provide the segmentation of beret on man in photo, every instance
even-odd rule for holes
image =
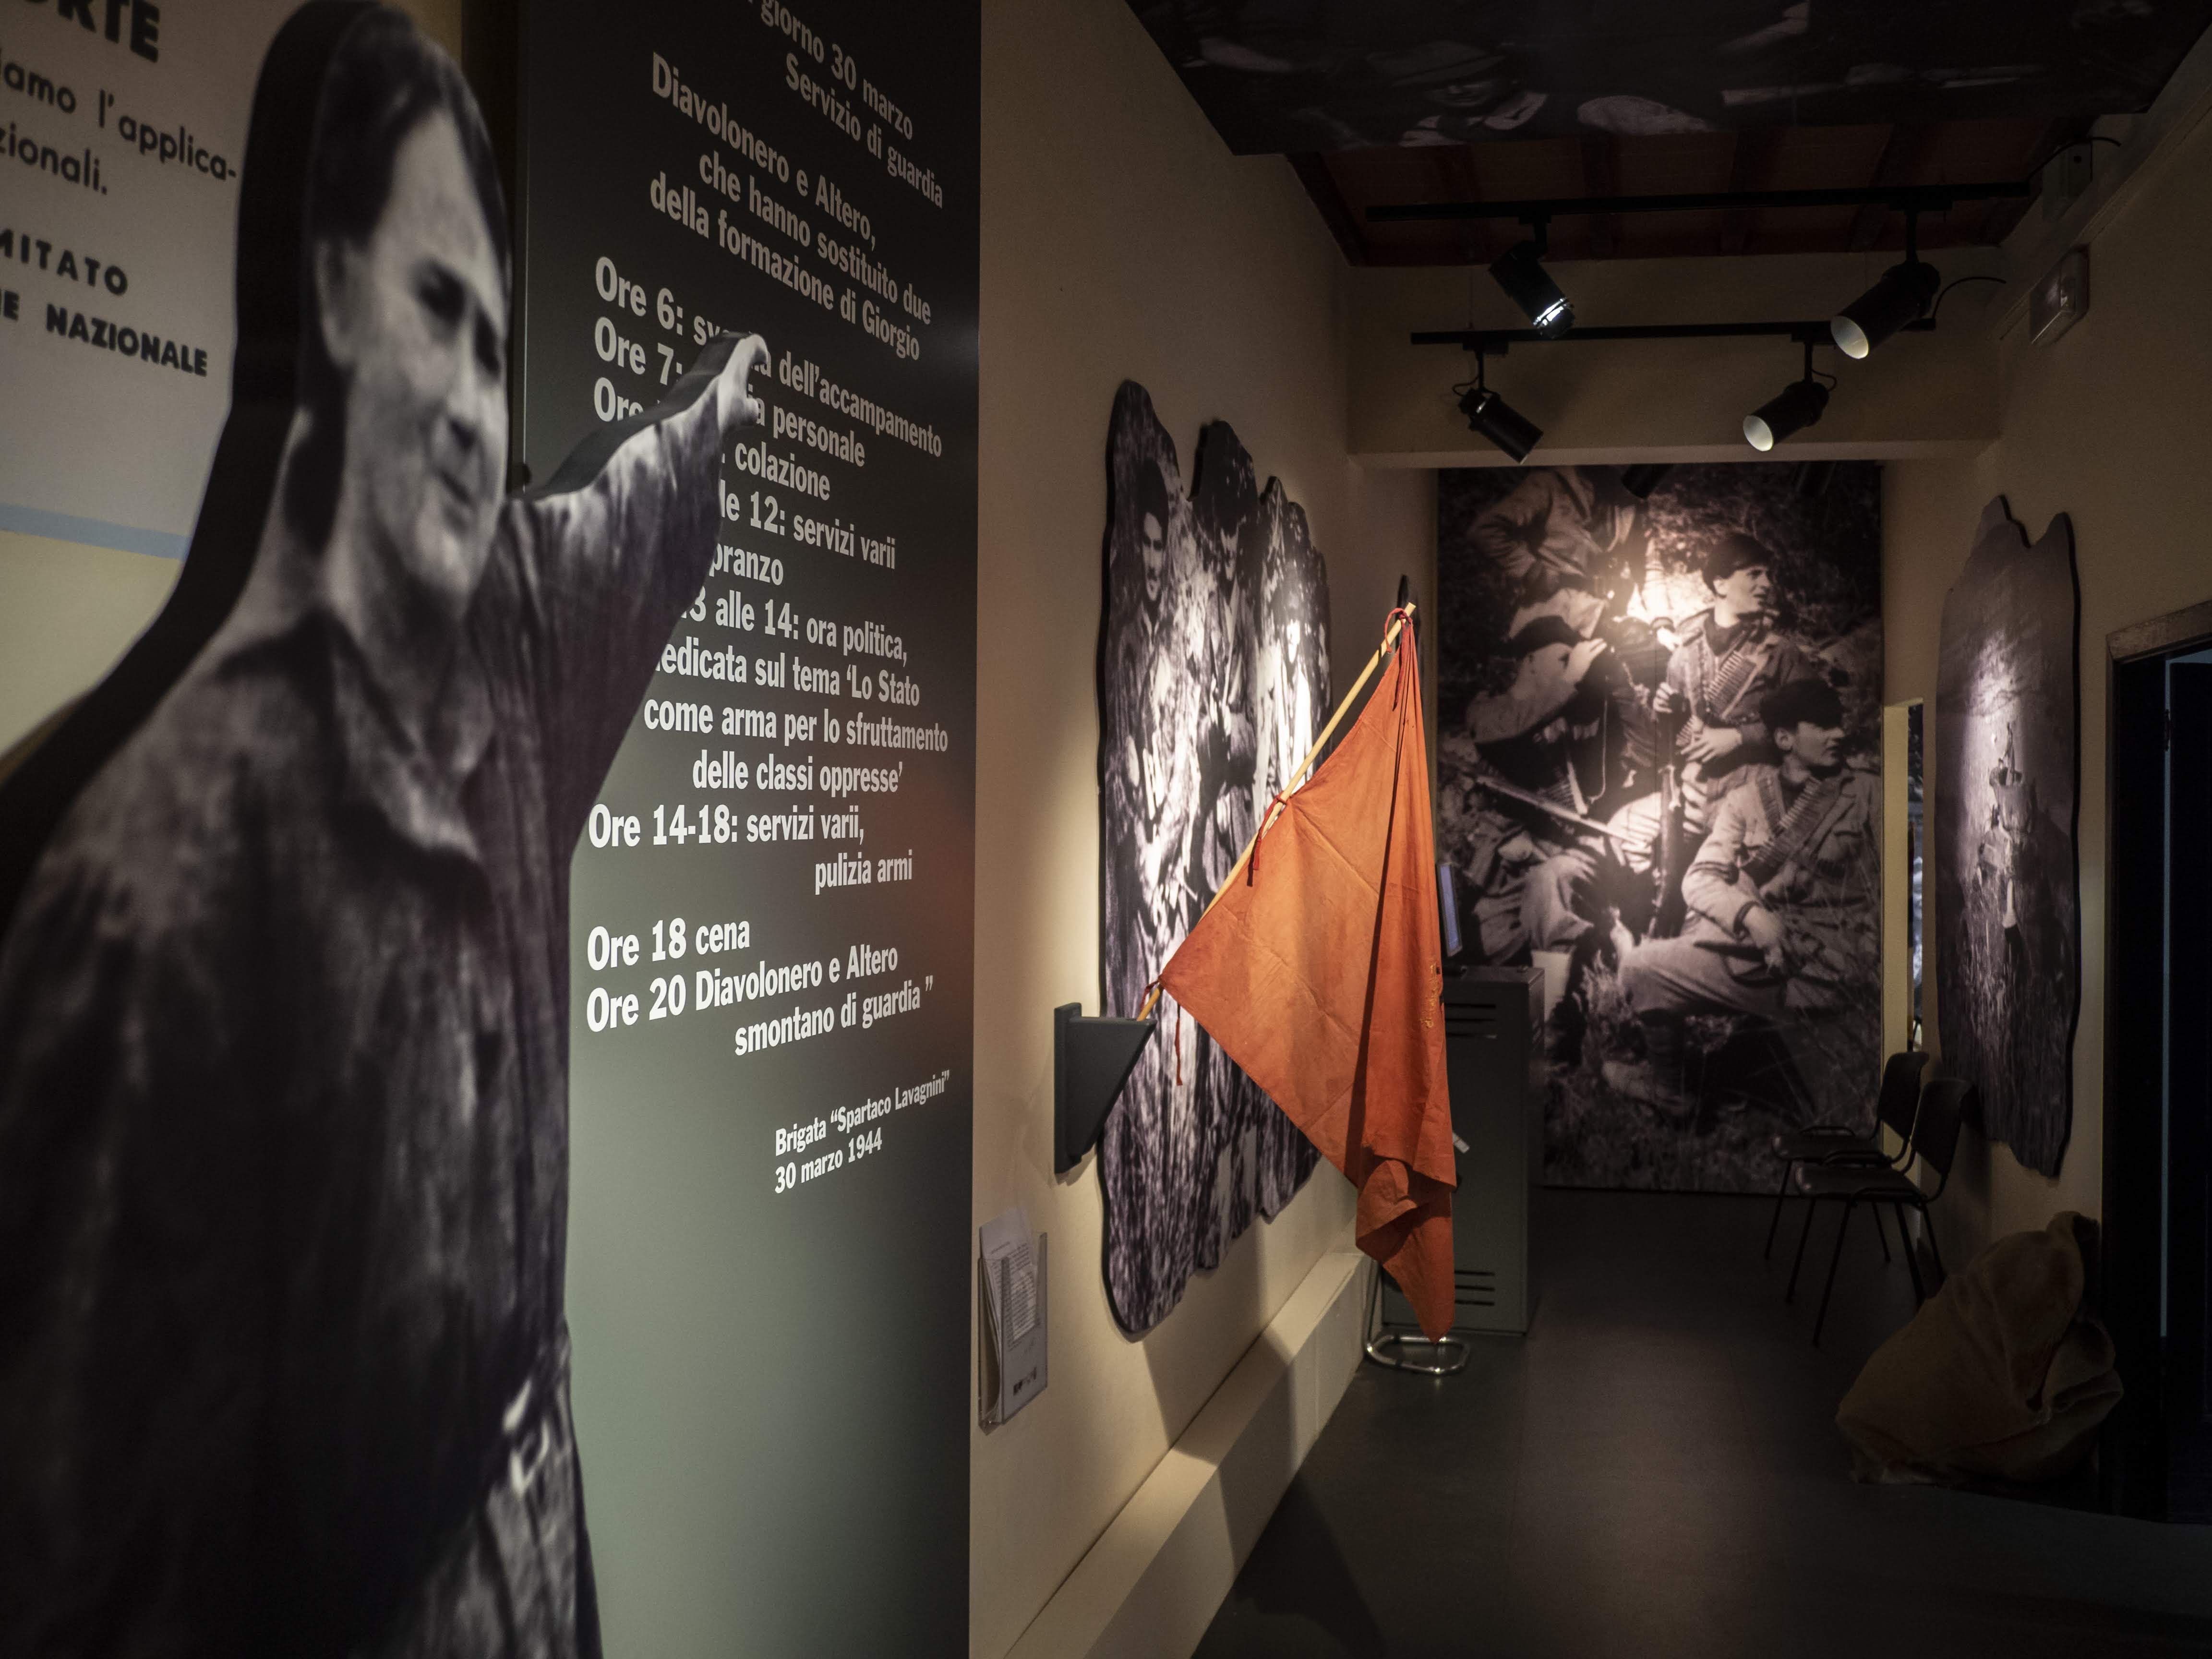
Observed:
[[[1807,677],[1789,680],[1765,696],[1759,702],[1760,719],[1771,732],[1808,724],[1824,728],[1840,728],[1844,723],[1841,698],[1835,687],[1824,678]]]
[[[1757,539],[1741,532],[1729,532],[1720,537],[1707,548],[1700,568],[1708,585],[1715,586],[1737,571],[1754,566],[1771,566],[1773,553]]]

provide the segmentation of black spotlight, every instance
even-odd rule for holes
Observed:
[[[1542,437],[1541,429],[1510,406],[1500,395],[1488,389],[1485,382],[1485,362],[1483,354],[1477,350],[1477,379],[1462,390],[1458,406],[1473,430],[1488,440],[1516,462],[1522,462]]]
[[[1633,465],[1623,469],[1620,483],[1627,494],[1638,500],[1647,500],[1656,487],[1673,469],[1673,464],[1649,463]]]
[[[1923,316],[1939,292],[1942,276],[1936,267],[1917,258],[1910,258],[1887,270],[1873,287],[1831,319],[1830,329],[1835,344],[1849,356],[1861,360],[1902,329]]]
[[[1458,405],[1474,431],[1487,439],[1516,463],[1523,461],[1542,437],[1542,430],[1505,402],[1500,395],[1479,385],[1465,392]]]
[[[1515,246],[1490,265],[1491,273],[1509,297],[1522,310],[1539,335],[1548,339],[1565,334],[1573,325],[1573,312],[1568,299],[1540,264],[1544,249],[1536,240],[1528,240]]]
[[[1806,378],[1786,387],[1783,392],[1743,420],[1743,434],[1752,447],[1761,452],[1770,451],[1778,443],[1818,422],[1828,402],[1829,390],[1811,376],[1809,370]]]

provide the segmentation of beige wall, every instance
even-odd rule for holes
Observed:
[[[975,1213],[979,1221],[1018,1201],[1050,1237],[1051,1385],[1012,1423],[973,1440],[971,1651],[1003,1655],[1318,1259],[1348,1239],[1350,1188],[1326,1166],[1273,1224],[1258,1224],[1144,1340],[1130,1341],[1113,1324],[1101,1277],[1101,1212],[1094,1158],[1064,1180],[1052,1176],[1049,1009],[1068,1000],[1099,1008],[1096,652],[1100,610],[1107,416],[1122,379],[1146,385],[1188,471],[1201,423],[1228,420],[1254,457],[1307,511],[1329,565],[1339,683],[1364,659],[1404,570],[1425,591],[1433,559],[1433,484],[1425,474],[1363,474],[1346,458],[1347,269],[1285,163],[1230,156],[1122,0],[989,0],[985,8]]]
[[[1935,698],[1941,602],[1962,568],[1982,505],[2001,493],[2033,538],[2061,511],[2073,518],[2081,602],[2080,860],[2084,992],[2075,1058],[2075,1116],[2071,1139],[2056,1182],[2022,1169],[2006,1149],[1966,1136],[1942,1237],[1948,1251],[2042,1223],[2058,1208],[2100,1212],[2106,863],[2106,636],[2116,629],[2212,598],[2212,458],[2206,388],[2212,374],[2212,121],[2179,134],[2094,234],[2090,313],[2051,347],[2031,344],[2017,319],[1999,345],[2001,439],[1975,459],[1908,462],[1887,470],[1884,580],[1887,699]],[[1929,787],[1942,790],[1930,742]]]

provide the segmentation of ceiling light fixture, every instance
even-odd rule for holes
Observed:
[[[1764,453],[1820,420],[1828,400],[1828,390],[1815,380],[1807,380],[1790,384],[1784,391],[1743,420],[1744,435],[1753,448]]]
[[[1504,291],[1526,315],[1540,337],[1552,338],[1564,334],[1573,325],[1573,309],[1567,297],[1540,264],[1547,252],[1547,221],[1537,220],[1534,236],[1514,246],[1490,265],[1491,273]]]
[[[1476,381],[1462,388],[1459,406],[1471,429],[1496,446],[1516,463],[1522,462],[1543,436],[1541,429],[1510,405],[1499,394],[1488,389],[1484,381],[1484,358],[1478,351]]]
[[[1861,360],[1900,330],[1925,314],[1940,286],[1940,274],[1935,266],[1914,259],[1889,268],[1874,286],[1832,319],[1830,326],[1835,343],[1850,357]]]
[[[1638,500],[1647,500],[1659,483],[1673,469],[1673,464],[1661,463],[1632,464],[1620,473],[1620,483],[1626,493]]]
[[[1812,362],[1812,343],[1805,343],[1805,374],[1742,421],[1743,435],[1753,448],[1763,453],[1772,450],[1776,445],[1817,422],[1826,409],[1830,393],[1816,377]]]
[[[1878,282],[1830,321],[1831,334],[1837,346],[1852,359],[1862,359],[1899,331],[1926,316],[1942,286],[1938,269],[1917,258],[1916,215],[1907,215],[1906,259],[1886,270]]]

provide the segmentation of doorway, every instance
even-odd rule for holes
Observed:
[[[2118,632],[2111,637],[2109,826],[2111,830],[2106,993],[2103,1302],[2128,1394],[2107,1437],[2104,1478],[2108,1504],[2124,1513],[2175,1520],[2212,1521],[2212,862],[2202,851],[2212,843],[2212,604]]]

